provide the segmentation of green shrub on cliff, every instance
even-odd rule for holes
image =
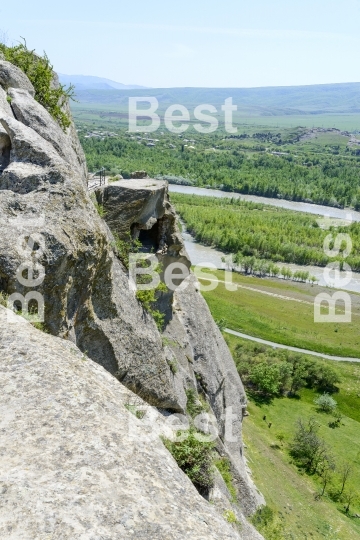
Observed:
[[[210,441],[208,442],[201,439],[205,436],[199,437],[199,433],[194,427],[190,427],[189,432],[178,432],[179,440],[174,442],[164,438],[163,441],[166,447],[174,457],[178,465],[189,478],[200,493],[203,493],[213,486],[214,479],[213,476],[213,455],[214,443]]]
[[[35,99],[45,108],[64,130],[70,126],[71,122],[69,115],[62,109],[68,99],[73,99],[74,95],[74,88],[72,85],[68,88],[60,84],[55,88],[53,84],[53,75],[54,77],[53,67],[45,52],[43,56],[38,56],[34,51],[28,49],[25,41],[18,45],[10,47],[0,43],[0,51],[3,55],[5,60],[10,62],[25,73],[34,87],[35,91]]]
[[[4,307],[7,307],[7,300],[8,296],[4,292],[0,291],[0,305]]]

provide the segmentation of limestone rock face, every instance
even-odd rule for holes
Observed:
[[[131,443],[124,426],[130,417],[120,398],[132,391],[165,413],[186,410],[186,390],[190,389],[206,400],[214,414],[219,432],[216,444],[219,453],[229,457],[241,505],[238,515],[250,514],[263,500],[247,476],[242,453],[241,424],[246,406],[245,393],[226,345],[200,293],[194,275],[187,278],[187,288],[170,293],[163,293],[158,302],[166,317],[166,329],[161,336],[152,317],[143,309],[130,286],[126,269],[114,253],[114,233],[123,239],[139,237],[149,251],[152,247],[165,268],[173,261],[183,262],[187,269],[190,265],[168,196],[166,183],[146,178],[115,182],[96,191],[97,202],[105,207],[105,220],[100,218],[86,188],[86,163],[73,123],[65,134],[31,95],[28,79],[0,62],[0,291],[12,295],[25,311],[27,301],[39,306],[37,294],[44,300],[46,328],[52,336],[37,332],[28,324],[8,324],[2,309],[0,313],[0,368],[5,371],[1,378],[2,428],[9,440],[0,450],[5,456],[4,467],[9,473],[0,477],[10,506],[0,518],[0,526],[13,534],[7,538],[40,539],[116,539],[239,538],[238,534],[202,500],[159,441],[153,444],[149,431],[137,431],[135,443]],[[227,410],[232,410],[232,440],[228,440],[225,427]],[[247,523],[243,539],[260,538]]]
[[[0,86],[0,112],[4,113],[10,116],[13,114],[9,103],[7,99],[7,95],[4,89]]]
[[[81,174],[83,173],[82,164],[82,157],[77,155],[72,147],[71,140],[59,127],[55,120],[51,116],[38,102],[34,101],[26,90],[10,88],[8,93],[11,98],[11,107],[16,119],[26,126],[32,129],[45,140],[52,145],[58,154],[76,170],[77,168]]]
[[[199,290],[199,283],[191,272],[183,284],[184,288],[178,287],[175,292],[162,294],[158,301],[158,308],[166,315],[164,335],[167,345],[165,349],[169,365],[175,365],[179,368],[173,376],[179,401],[185,408],[184,389],[192,388],[196,393],[205,396],[216,419],[219,436],[217,444],[220,455],[227,455],[230,460],[242,510],[247,515],[252,514],[259,505],[265,503],[262,496],[256,489],[248,475],[243,454],[242,435],[242,423],[246,410],[246,395],[229,350]],[[95,193],[99,204],[103,205],[105,212],[105,219],[111,230],[124,240],[128,236],[139,237],[145,249],[153,249],[162,265],[164,274],[167,267],[173,262],[182,263],[187,270],[191,266],[177,224],[175,212],[169,201],[168,192],[168,185],[166,181],[150,179],[134,179],[115,182],[97,189]],[[226,420],[227,415],[232,415],[231,424],[231,433],[227,433]]]
[[[0,85],[6,90],[9,88],[19,88],[27,90],[33,97],[35,93],[34,87],[24,73],[18,68],[9,62],[4,60],[0,59]]]
[[[10,140],[4,128],[0,125],[0,172],[9,164],[10,156]],[[12,111],[9,104],[7,100],[7,94],[0,85],[0,115],[5,114],[12,117]]]
[[[186,264],[190,266],[177,225],[175,213],[168,200],[168,182],[148,179],[121,180],[99,188],[95,192],[98,203],[103,206],[106,214],[105,219],[112,232],[122,239],[127,239],[130,234],[134,238],[139,238],[147,248],[151,248],[159,254],[175,257],[182,256]]]
[[[201,497],[188,479],[180,470],[157,436],[142,427],[142,423],[124,407],[131,399],[121,384],[100,366],[88,359],[71,343],[35,330],[30,324],[0,307],[0,386],[0,423],[2,435],[0,453],[0,536],[5,540],[42,540],[47,538],[66,540],[126,540],[134,538],[146,540],[221,540],[250,539],[254,536],[241,536]]]
[[[47,114],[32,97],[22,92],[9,90],[15,98],[17,115],[30,125],[33,118],[35,130],[5,112],[1,113],[0,124],[6,132],[5,141],[10,144],[8,162],[0,176],[0,289],[9,294],[16,293],[26,295],[30,289],[17,272],[20,266],[26,267],[43,268],[45,276],[42,282],[33,288],[43,296],[45,304],[45,320],[47,327],[52,334],[71,340],[130,388],[146,397],[149,402],[174,410],[182,410],[159,334],[153,320],[141,307],[129,285],[126,271],[113,252],[113,239],[109,229],[97,213],[86,189],[82,171],[73,155],[68,161],[70,153],[63,150],[74,147],[72,137],[61,146],[65,136],[60,127],[51,121],[42,134],[41,122],[47,123]],[[38,243],[36,253],[27,243]]]
[[[183,381],[190,380],[197,391],[207,397],[212,411],[216,418],[219,435],[218,448],[220,455],[227,455],[230,461],[235,486],[238,492],[238,499],[243,512],[247,515],[252,514],[258,506],[265,503],[263,496],[259,493],[248,475],[243,454],[242,431],[242,423],[246,410],[247,401],[244,389],[230,352],[220,331],[214,321],[207,305],[199,290],[199,283],[192,273],[186,281],[186,287],[180,288],[174,293],[173,306],[174,314],[164,333],[169,339],[172,351],[181,367],[179,374]]]
[[[122,180],[111,183],[96,190],[96,196],[99,204],[103,205],[106,212],[106,221],[112,231],[117,234],[122,238],[126,238],[133,228],[149,230],[156,224],[158,219],[162,218],[165,212],[164,204],[167,186],[166,182],[161,182],[150,179],[134,179],[130,180]]]

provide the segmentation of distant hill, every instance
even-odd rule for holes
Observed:
[[[92,90],[112,90],[116,89],[119,90],[142,89],[147,87],[136,85],[126,85],[109,79],[93,76],[75,75],[71,75],[59,74],[59,78],[61,83],[67,85],[73,84],[76,88],[77,91]]]
[[[197,105],[208,103],[220,108],[226,98],[233,97],[233,103],[237,105],[240,112],[257,116],[318,114],[335,113],[360,113],[360,83],[342,83],[337,84],[285,87],[239,88],[193,88],[131,89],[131,93],[125,89],[84,89],[77,86],[77,98],[80,104],[94,104],[126,108],[129,96],[138,97],[148,97],[153,96],[157,98],[161,109],[165,109],[171,104],[181,104],[191,109]]]

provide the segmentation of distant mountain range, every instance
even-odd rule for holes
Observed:
[[[93,76],[78,75],[74,75],[58,74],[61,84],[67,85],[73,84],[77,90],[125,90],[140,89],[144,89],[147,87],[136,85],[126,85],[109,79]]]
[[[75,85],[76,98],[78,102],[75,106],[88,105],[97,105],[101,107],[113,107],[117,110],[128,109],[128,97],[156,97],[159,103],[159,112],[174,104],[181,104],[190,109],[202,104],[213,104],[219,111],[226,98],[232,97],[234,104],[238,106],[238,113],[259,116],[335,114],[345,114],[360,113],[360,83],[345,83],[299,86],[279,87],[232,88],[211,88],[191,87],[169,88],[152,88],[136,85],[126,85],[108,79],[92,76],[59,74],[60,81],[67,86],[71,83]]]

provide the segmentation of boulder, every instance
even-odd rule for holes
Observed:
[[[72,146],[71,141],[67,135],[59,127],[57,123],[47,111],[37,102],[30,96],[28,92],[21,89],[16,89],[10,88],[8,93],[11,98],[11,107],[15,115],[16,119],[26,126],[32,128],[43,139],[50,143],[60,156],[75,169],[78,168],[81,175],[83,171],[81,158],[75,152]],[[84,181],[87,179],[85,175]]]
[[[167,188],[167,183],[163,181],[159,181],[151,179],[135,179],[131,180],[120,180],[98,188],[95,192],[98,203],[104,207],[106,221],[113,233],[124,239],[136,229],[137,231],[144,230],[150,230],[165,213],[165,200]]]
[[[185,264],[189,267],[190,265],[177,224],[175,212],[169,202],[168,195],[168,183],[164,180],[146,179],[122,180],[97,188],[95,194],[98,203],[103,206],[105,213],[105,220],[112,232],[125,241],[130,236],[134,239],[140,239],[146,248],[153,249],[156,253],[172,257],[182,257]]]
[[[4,60],[0,59],[0,85],[6,90],[11,87],[14,88],[19,88],[27,91],[31,96],[35,96],[35,91],[33,85],[25,74],[20,69],[9,62]]]
[[[37,540],[48,538],[67,540],[98,539],[125,540],[133,538],[147,540],[182,540],[186,538],[200,540],[250,540],[253,536],[241,535],[217,513],[215,509],[199,495],[190,481],[178,467],[156,434],[143,427],[142,422],[126,409],[131,397],[121,384],[100,366],[89,359],[73,344],[34,329],[30,324],[0,306],[1,391],[0,396],[1,425],[0,470],[0,535],[2,539]]]

